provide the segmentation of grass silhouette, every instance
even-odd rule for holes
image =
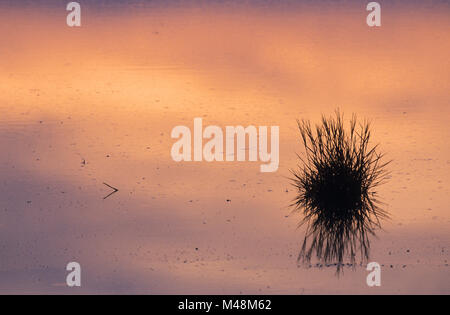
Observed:
[[[383,154],[378,152],[378,145],[371,147],[369,141],[371,134],[369,122],[357,123],[356,115],[352,116],[348,130],[344,128],[343,116],[337,109],[335,118],[322,116],[321,124],[312,128],[309,121],[297,121],[306,152],[306,159],[299,157],[301,164],[297,170],[292,170],[293,177],[292,181],[298,192],[293,204],[295,212],[302,212],[304,217],[299,226],[306,225],[305,237],[298,258],[298,263],[310,264],[313,254],[323,264],[336,264],[338,275],[342,268],[344,260],[347,256],[354,267],[358,253],[361,258],[361,262],[368,260],[369,256],[370,243],[369,236],[374,236],[376,229],[381,227],[380,219],[388,218],[388,213],[381,208],[381,204],[374,189],[385,181],[388,174],[385,167],[390,162],[382,163]]]

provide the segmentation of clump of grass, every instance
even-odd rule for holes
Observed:
[[[313,255],[324,264],[337,264],[337,274],[342,270],[343,262],[346,257],[350,257],[350,263],[354,266],[358,253],[361,258],[361,262],[368,260],[369,256],[370,243],[369,236],[375,236],[375,230],[381,227],[380,219],[389,217],[387,212],[382,209],[375,188],[384,182],[388,174],[385,167],[390,162],[382,162],[383,154],[378,152],[378,145],[371,146],[369,142],[371,134],[369,121],[358,123],[355,114],[351,118],[348,131],[344,128],[343,116],[337,109],[335,118],[322,116],[321,124],[312,128],[309,121],[297,121],[306,152],[306,159],[299,157],[302,163],[297,170],[292,171],[294,185],[299,192],[292,205],[297,212],[302,212],[304,217],[298,226],[307,225],[304,241],[298,257],[299,262],[310,264]]]

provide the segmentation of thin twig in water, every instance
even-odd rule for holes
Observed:
[[[119,191],[118,189],[104,182],[103,184],[107,186],[112,189],[113,189],[113,191],[105,197],[102,199],[106,199],[113,194]]]

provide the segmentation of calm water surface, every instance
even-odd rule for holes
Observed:
[[[424,6],[422,11],[393,6],[383,12],[383,26],[375,31],[365,26],[365,12],[351,4],[323,9],[309,4],[300,9],[223,5],[196,6],[158,5],[130,9],[118,1],[112,10],[89,6],[83,11],[82,29],[65,27],[65,12],[53,4],[41,6],[2,4],[0,14],[0,293],[71,293],[65,286],[66,263],[77,260],[83,267],[82,293],[290,293],[449,293],[450,170],[449,125],[449,5]],[[319,120],[321,113],[330,114],[337,106],[349,117],[352,112],[373,121],[373,138],[392,161],[392,179],[378,190],[392,216],[372,242],[371,260],[383,264],[381,288],[367,288],[365,267],[347,268],[338,279],[333,268],[297,268],[296,259],[304,234],[296,227],[301,218],[291,215],[289,206],[295,194],[286,177],[297,164],[296,153],[303,154],[295,119]],[[202,117],[204,125],[280,125],[280,165],[277,173],[259,173],[260,162],[220,163],[195,162],[175,163],[170,156],[172,128],[180,124],[193,128],[193,117]],[[103,182],[118,188],[119,192],[103,201],[110,190]]]

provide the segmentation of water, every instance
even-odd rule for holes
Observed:
[[[365,26],[365,12],[353,4],[324,8],[305,5],[300,9],[272,8],[269,2],[259,7],[235,6],[230,3],[199,7],[175,4],[131,9],[118,2],[115,9],[102,10],[90,5],[84,11],[81,30],[65,27],[65,14],[56,6],[2,5],[0,13],[0,144],[2,151],[0,158],[0,291],[6,293],[71,293],[65,284],[67,262],[78,261],[83,271],[81,292],[90,293],[360,293],[449,293],[449,165],[449,70],[448,5],[442,4],[415,10],[401,8],[401,3],[383,12],[383,26],[376,31]],[[290,214],[290,205],[295,193],[288,180],[289,169],[297,167],[296,153],[303,153],[295,119],[320,120],[320,113],[330,114],[338,106],[348,117],[354,112],[373,121],[373,138],[392,161],[392,179],[378,190],[392,217],[372,241],[371,261],[382,263],[382,287],[375,289],[367,287],[365,267],[348,268],[336,279],[334,267],[297,268],[296,259],[304,236],[296,227],[301,218]],[[202,117],[205,125],[280,125],[280,164],[278,172],[261,174],[258,162],[220,163],[194,162],[175,163],[170,156],[172,128],[179,125],[193,126],[193,117]],[[118,192],[103,200],[111,191],[103,182],[118,188]]]

